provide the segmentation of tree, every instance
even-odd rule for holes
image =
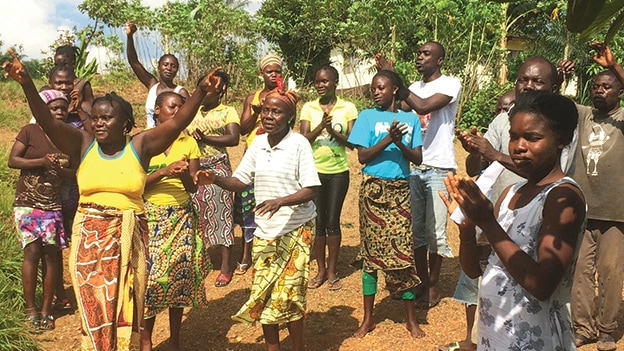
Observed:
[[[235,0],[191,0],[185,3],[179,2],[169,2],[155,12],[155,27],[160,33],[166,47],[182,56],[188,68],[188,79],[194,83],[199,77],[215,66],[221,66],[232,78],[234,85],[244,89],[255,82],[256,76],[256,53],[259,36],[254,32],[251,19],[244,7],[245,3]]]
[[[296,72],[295,78],[301,83],[308,84],[313,81],[316,69],[324,64],[329,63],[330,53],[334,42],[338,41],[341,35],[341,25],[346,19],[346,13],[349,7],[350,1],[346,0],[293,0],[285,2],[278,0],[265,0],[257,14],[257,27],[259,31],[269,42],[278,45],[290,71]]]

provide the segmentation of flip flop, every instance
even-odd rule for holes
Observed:
[[[215,287],[224,287],[228,285],[231,282],[232,278],[232,274],[228,275],[221,273],[220,273],[215,282]]]
[[[237,261],[237,268],[234,270],[234,274],[237,275],[243,275],[247,272],[249,268],[249,264],[243,263],[238,263]]]
[[[320,287],[325,283],[326,279],[320,279],[314,278],[309,282],[308,287],[308,289],[316,289]]]
[[[340,278],[337,277],[336,279],[332,280],[328,280],[328,290],[333,291],[337,291],[341,289],[342,288],[342,284]]]
[[[438,347],[438,351],[474,351],[476,350],[476,346],[474,349],[465,349],[461,348],[460,342],[455,342],[447,345],[440,346]]]

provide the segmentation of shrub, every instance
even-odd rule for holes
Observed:
[[[513,87],[509,84],[500,88],[495,82],[490,82],[473,95],[470,99],[466,100],[461,114],[458,118],[456,124],[458,129],[467,130],[474,126],[478,128],[482,132],[484,132],[491,121],[495,116],[495,109],[498,98]]]
[[[26,329],[23,320],[23,308],[24,304],[21,280],[21,265],[23,257],[14,233],[12,218],[12,204],[14,197],[14,186],[17,173],[7,167],[8,151],[4,148],[0,148],[0,255],[1,259],[0,264],[0,351],[11,351],[40,350],[38,343],[33,339]]]

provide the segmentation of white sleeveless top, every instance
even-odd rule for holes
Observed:
[[[541,301],[530,294],[513,278],[494,251],[492,251],[481,281],[479,292],[478,350],[483,351],[514,350],[536,350],[535,345],[541,345],[543,350],[575,350],[570,308],[570,295],[576,258],[564,274],[560,283],[549,299]],[[513,196],[527,181],[520,182],[513,185],[500,205],[498,222],[516,244],[536,261],[539,242],[539,231],[543,221],[543,209],[548,193],[554,188],[563,184],[578,186],[571,178],[565,177],[545,187],[526,206],[513,210],[509,210],[509,202]],[[582,230],[577,235],[581,236]]]
[[[156,101],[157,95],[157,90],[160,83],[155,84],[149,89],[145,105],[146,115],[147,120],[146,121],[146,128],[154,128],[156,124],[154,118],[154,109]],[[179,94],[184,87],[178,84],[173,91]]]

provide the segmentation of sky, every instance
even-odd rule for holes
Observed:
[[[0,39],[3,43],[2,50],[15,46],[23,45],[24,53],[30,59],[40,59],[46,57],[40,50],[47,50],[58,36],[56,32],[60,29],[69,29],[75,26],[81,28],[94,22],[76,8],[83,0],[19,0],[12,6],[4,6],[0,14]],[[167,0],[141,0],[142,4],[152,7],[159,7]],[[257,10],[260,0],[251,0],[248,9],[252,11]]]

